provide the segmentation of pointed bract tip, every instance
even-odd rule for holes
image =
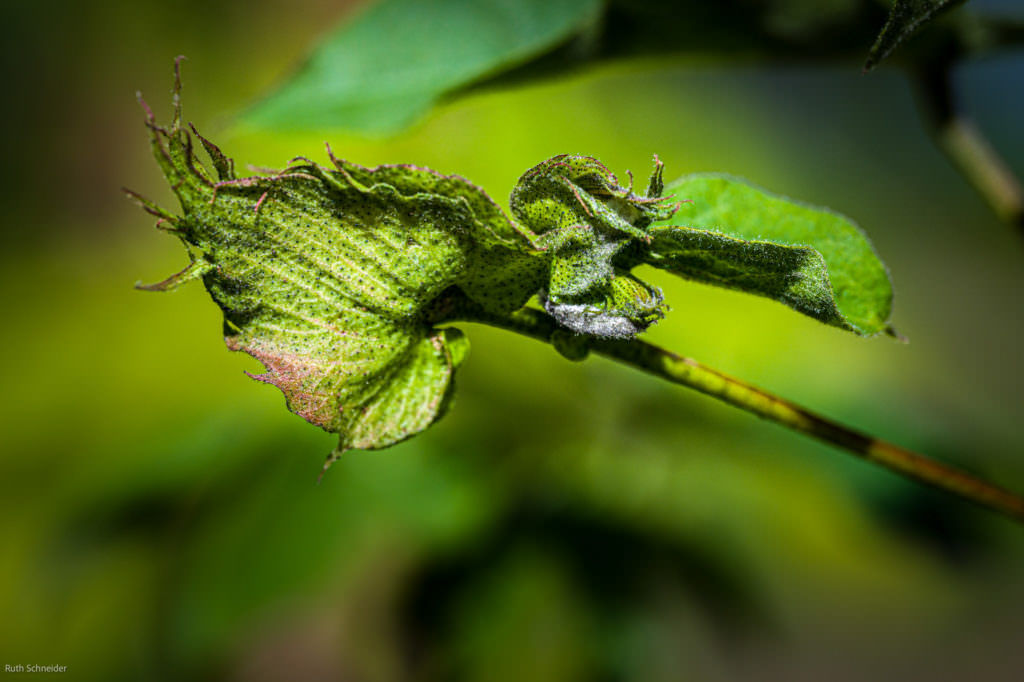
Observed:
[[[893,338],[898,342],[902,344],[909,344],[909,339],[898,331],[894,327],[890,325],[884,331],[885,334]]]
[[[148,284],[144,284],[141,280],[136,282],[133,286],[135,290],[160,293],[167,290],[160,285],[163,283]]]
[[[317,485],[320,485],[326,473],[333,463],[339,459],[345,450],[335,449],[328,456],[317,478]]]
[[[143,97],[141,91],[136,91],[136,100],[144,111],[147,120],[147,124],[155,124],[155,116],[151,108]]]
[[[329,142],[325,141],[324,143],[329,160],[337,167],[339,166],[338,160],[334,154],[331,146]]]
[[[180,92],[181,88],[181,63],[187,59],[184,55],[178,55],[174,60],[174,69],[175,79],[174,92]]]
[[[168,222],[172,224],[178,223],[178,218],[169,212],[161,208],[153,202],[134,191],[126,187],[121,187],[121,190],[128,199],[148,213],[158,218],[157,227],[160,227],[162,222]]]
[[[657,154],[653,154],[654,165],[645,196],[648,198],[660,198],[663,192],[664,188],[663,172],[664,166]]]
[[[181,77],[181,62],[186,58],[182,55],[178,55],[174,61],[174,83],[172,100],[173,104],[174,116],[172,125],[172,129],[176,131],[181,127],[182,114],[181,95],[182,84]]]

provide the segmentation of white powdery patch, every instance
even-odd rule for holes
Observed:
[[[631,339],[644,330],[646,326],[641,326],[624,315],[598,311],[593,306],[582,304],[564,304],[554,303],[543,296],[542,301],[545,311],[553,317],[561,325],[579,334],[587,334],[607,338]]]

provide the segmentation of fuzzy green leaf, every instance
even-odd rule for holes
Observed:
[[[692,207],[679,213],[671,222],[685,222],[687,226],[657,228],[646,262],[689,279],[769,297],[818,320],[865,336],[892,331],[889,322],[893,289],[886,269],[859,228],[844,216],[768,193],[741,180],[718,174],[699,174],[680,178],[665,189],[692,202]]]
[[[599,0],[382,0],[342,27],[314,51],[300,72],[243,116],[244,121],[255,126],[279,129],[351,128],[374,133],[390,132],[405,127],[447,93],[494,72],[508,69],[549,49],[595,18],[602,4]]]
[[[900,44],[941,13],[962,3],[966,0],[895,0],[885,24],[872,47],[864,67],[865,71],[871,70],[892,53]]]
[[[579,155],[559,155],[539,164],[522,175],[511,195],[511,207],[516,217],[524,226],[538,235],[536,242],[545,252],[538,260],[544,268],[538,295],[547,312],[561,324],[577,333],[619,338],[632,338],[663,317],[664,304],[660,290],[633,277],[629,271],[638,263],[637,254],[650,239],[649,227],[655,220],[669,218],[675,210],[669,200],[660,198],[663,165],[657,161],[645,195],[634,194],[632,184],[623,188],[614,174],[595,158]]]
[[[380,0],[333,30],[295,73],[242,116],[242,123],[256,128],[279,130],[349,129],[373,134],[390,133],[404,128],[442,99],[459,96],[475,88],[513,85],[569,71],[597,61],[660,54],[722,61],[749,60],[752,56],[790,60],[797,55],[816,60],[846,56],[874,38],[879,20],[874,11],[864,12],[861,0],[740,0],[652,2],[648,0]]]

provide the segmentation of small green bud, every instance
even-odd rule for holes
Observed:
[[[651,223],[671,217],[679,205],[661,197],[663,165],[657,158],[646,195],[633,194],[632,176],[628,187],[622,187],[615,176],[600,162],[590,157],[561,155],[544,162],[523,174],[511,196],[512,211],[521,223],[540,235],[539,243],[550,252],[550,267],[546,285],[538,292],[542,305],[560,324],[578,333],[617,338],[631,338],[664,316],[663,298],[660,290],[637,279],[630,274],[631,269],[644,260],[645,251],[652,238]]]
[[[646,196],[637,196],[593,157],[560,155],[524,173],[512,194],[513,222],[487,194],[462,178],[406,164],[367,168],[335,158],[328,147],[332,168],[299,157],[277,174],[236,177],[234,163],[212,142],[182,125],[179,74],[176,62],[173,123],[160,127],[144,102],[154,154],[182,207],[182,215],[174,215],[131,193],[144,209],[158,217],[158,226],[178,236],[189,252],[189,266],[162,282],[139,288],[164,291],[199,278],[223,312],[226,345],[260,360],[266,371],[252,377],[281,389],[292,412],[340,437],[338,450],[385,447],[421,431],[441,416],[451,400],[453,372],[465,356],[469,345],[459,330],[436,326],[457,316],[460,296],[490,313],[507,314],[520,308],[536,293],[547,311],[571,333],[629,339],[663,316],[662,292],[634,278],[628,271],[642,260],[652,221],[666,218],[675,210],[661,197],[661,163],[657,163]],[[562,343],[568,356],[584,356],[586,342]],[[209,155],[213,170],[205,168],[194,153],[196,139]]]

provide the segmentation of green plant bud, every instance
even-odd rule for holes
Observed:
[[[669,219],[679,205],[661,197],[663,165],[657,159],[647,193],[642,196],[634,194],[632,186],[622,187],[615,176],[595,158],[561,154],[528,170],[520,179],[511,196],[512,212],[522,224],[540,236],[538,241],[550,254],[549,276],[539,296],[545,310],[561,324],[577,333],[616,338],[631,338],[664,316],[661,291],[629,275],[630,270],[643,260],[644,247],[652,238],[650,227],[654,221]]]

